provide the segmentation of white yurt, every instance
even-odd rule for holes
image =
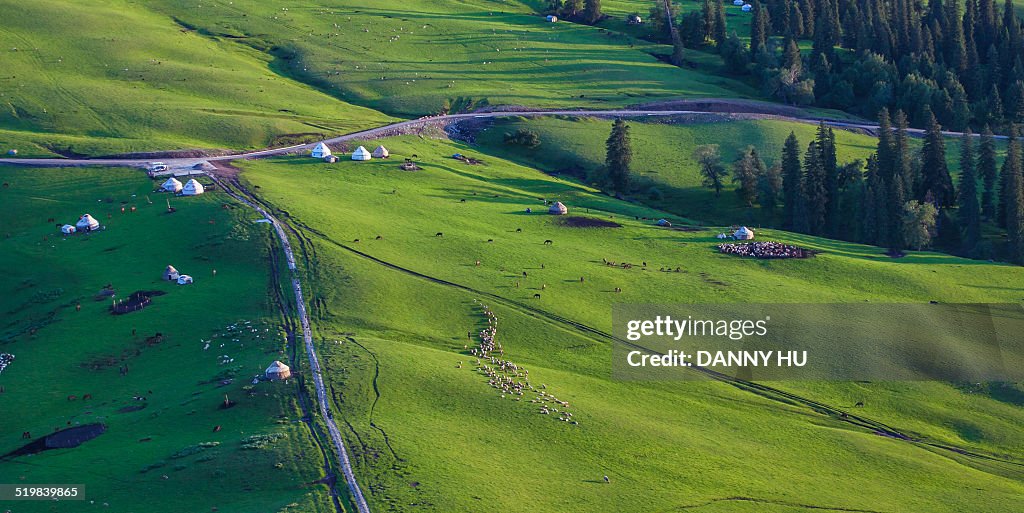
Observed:
[[[325,157],[324,156],[323,161],[327,163],[334,163],[338,162],[338,157],[334,155],[329,155]]]
[[[558,20],[557,16],[553,15],[547,15],[546,18],[547,21],[553,23],[558,21]]]
[[[662,218],[663,219],[659,219],[656,223],[658,226],[667,227],[671,227],[672,223],[666,219]]]
[[[744,0],[734,0],[733,3],[733,5],[737,6],[741,6],[745,4]]]
[[[168,265],[165,270],[163,274],[163,279],[167,281],[177,281],[180,276],[179,272],[173,265]]]
[[[66,224],[61,227],[61,232],[64,234],[71,234],[76,232],[77,230],[75,226],[68,224]]]
[[[568,209],[562,202],[556,202],[550,206],[549,210],[549,214],[556,215],[564,215],[568,213]]]
[[[205,192],[204,186],[195,179],[189,179],[182,189],[181,194],[186,196],[191,195],[199,195]]]
[[[266,377],[271,380],[283,380],[289,378],[291,374],[289,366],[279,361],[275,361],[265,370]]]
[[[371,153],[362,146],[360,146],[351,154],[351,159],[357,161],[364,161],[371,160],[372,157]]]
[[[161,187],[163,191],[175,193],[181,192],[183,187],[182,183],[174,177],[170,177]]]
[[[388,158],[390,155],[389,151],[383,146],[379,145],[372,153],[372,158]]]
[[[754,239],[754,231],[743,226],[734,232],[733,237],[738,240],[747,240]]]
[[[89,214],[83,214],[79,220],[76,224],[77,230],[86,231],[90,231],[99,229],[100,225],[98,221]]]
[[[752,10],[752,6],[749,4],[744,4],[741,9],[744,12],[749,12]]]
[[[192,284],[193,282],[193,278],[189,275],[183,275],[185,274],[181,275],[177,278],[177,284],[181,285],[185,285]]]
[[[332,154],[330,148],[323,142],[321,142],[315,146],[311,153],[311,157],[316,158],[324,158]]]

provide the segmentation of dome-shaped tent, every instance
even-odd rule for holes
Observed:
[[[61,232],[64,234],[71,234],[76,232],[77,230],[75,226],[68,224],[66,224],[61,227]]]
[[[372,157],[371,153],[362,146],[360,146],[351,154],[351,159],[355,161],[366,161],[371,159]]]
[[[175,281],[179,278],[180,274],[178,270],[172,265],[168,265],[165,270],[163,274],[163,279],[167,281]]]
[[[749,12],[753,9],[752,8],[751,4],[744,4],[741,8],[742,11],[745,12]]]
[[[382,145],[379,145],[372,153],[372,158],[388,158],[390,155],[389,151]]]
[[[334,155],[329,155],[325,157],[324,156],[323,161],[327,163],[334,163],[338,162],[338,157]]]
[[[556,202],[550,206],[549,210],[549,214],[556,215],[564,215],[568,213],[568,209],[562,202]]]
[[[265,373],[267,378],[273,380],[281,380],[289,378],[291,374],[289,366],[279,361],[275,361],[266,369]]]
[[[330,148],[323,142],[319,142],[314,148],[311,152],[311,157],[316,158],[322,159],[332,154]]]
[[[168,192],[177,193],[182,191],[183,186],[181,182],[174,177],[170,177],[167,181],[165,181],[161,187],[161,190]]]
[[[90,231],[99,229],[100,225],[98,221],[89,214],[83,214],[79,220],[76,224],[76,228],[79,230]]]
[[[203,194],[205,191],[204,186],[195,179],[189,179],[182,189],[181,194],[186,196],[191,195],[196,195]]]
[[[738,240],[747,240],[754,239],[754,231],[743,226],[734,232],[733,237]]]
[[[181,285],[185,285],[192,284],[193,282],[193,278],[189,275],[181,274],[183,275],[178,276],[177,280],[177,284]]]
[[[656,224],[659,226],[667,227],[671,227],[673,223],[663,218],[657,221]]]

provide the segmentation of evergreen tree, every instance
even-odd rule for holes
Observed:
[[[917,198],[922,201],[929,195],[932,197],[937,207],[948,207],[953,205],[955,200],[952,180],[946,162],[946,150],[941,127],[929,109],[926,114],[928,118],[925,137],[921,152],[922,170],[922,179],[918,189]]]
[[[1019,145],[1016,139],[1016,131],[1012,125],[1007,140],[1007,155],[1000,170],[999,177],[998,203],[996,214],[996,221],[998,226],[1002,228],[1009,228],[1007,223],[1011,200],[1010,177],[1018,171],[1019,163],[1014,162],[1019,159],[1011,158],[1015,151],[1018,156],[1020,152]]]
[[[775,164],[767,169],[759,175],[757,185],[758,202],[766,220],[771,221],[774,215],[779,199],[779,194],[782,188],[782,169],[781,164]]]
[[[769,27],[767,9],[763,8],[760,1],[754,0],[753,7],[753,18],[751,23],[750,46],[751,54],[755,56],[765,48],[767,40]]]
[[[913,165],[908,133],[909,123],[906,114],[901,110],[897,110],[894,120],[895,128],[894,136],[892,140],[893,146],[893,159],[894,171],[898,177],[902,179],[902,188],[905,194],[909,197],[916,189],[919,181],[917,175],[915,167]]]
[[[960,160],[960,183],[958,201],[958,215],[962,232],[961,241],[963,254],[973,257],[981,239],[981,209],[978,199],[976,166],[973,148],[972,136],[968,130],[962,137]]]
[[[862,241],[868,244],[878,245],[888,237],[884,229],[884,223],[881,216],[884,192],[884,183],[878,171],[878,159],[877,154],[871,154],[867,160],[867,173],[861,223],[862,227]]]
[[[749,146],[734,163],[732,181],[737,184],[736,192],[742,203],[749,207],[753,205],[757,198],[758,186],[757,188],[758,179],[765,171],[765,167],[756,150],[753,146]]]
[[[722,45],[725,41],[727,34],[727,25],[723,0],[715,0],[714,25],[714,39],[718,45]]]
[[[715,197],[718,198],[723,187],[724,179],[728,176],[728,172],[725,167],[721,164],[721,158],[718,145],[714,144],[696,146],[694,150],[693,156],[700,166],[700,171],[703,179],[702,184],[706,187],[713,189],[715,192]]]
[[[996,147],[993,133],[986,124],[981,136],[979,154],[977,166],[977,171],[983,182],[982,205],[983,217],[988,220],[994,220],[997,214],[996,205],[996,186],[998,177],[996,155]]]
[[[834,131],[822,122],[818,126],[816,138],[821,155],[821,163],[825,193],[824,203],[825,207],[823,233],[832,238],[838,238],[840,230],[839,204],[838,206],[840,184]]]
[[[817,141],[813,141],[809,144],[805,155],[804,164],[803,201],[806,206],[806,221],[804,222],[810,234],[817,235],[823,234],[827,204],[827,195],[824,165],[822,161],[822,151]]]
[[[1019,141],[1015,136],[1017,131],[1016,126],[1011,126],[1009,133],[1011,137],[1008,144],[1006,160],[1004,164],[1003,172],[1006,177],[1006,192],[1004,196],[1006,203],[1006,224],[1008,240],[1008,251],[1011,261],[1020,264],[1024,264],[1024,176],[1022,176],[1022,155]]]
[[[859,158],[842,166],[839,172],[839,194],[836,208],[839,227],[834,233],[834,238],[859,242],[863,241],[863,229],[861,212],[864,207],[865,201],[864,163]]]
[[[1005,114],[1009,122],[1014,123],[1024,123],[1024,81],[1016,80],[1010,87],[1007,96],[1007,101],[1005,105]]]
[[[630,181],[630,168],[632,156],[631,142],[629,132],[629,127],[621,118],[614,121],[610,135],[606,142],[606,167],[613,190],[619,193],[627,193]]]
[[[783,183],[783,227],[792,231],[796,224],[796,207],[801,191],[802,166],[800,158],[800,146],[794,132],[791,132],[785,141],[781,159],[781,171]]]
[[[705,38],[713,38],[715,33],[715,10],[713,7],[712,0],[703,0],[702,11],[701,9],[704,26],[704,30]],[[719,2],[719,0],[715,0],[715,2]]]

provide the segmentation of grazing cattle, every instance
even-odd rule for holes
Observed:
[[[213,432],[218,432],[223,428],[219,425],[218,425],[213,428]]]
[[[92,399],[92,394],[85,394],[81,397],[83,401]]]
[[[581,276],[579,279],[580,283],[584,283],[584,277]]]
[[[516,231],[517,233],[521,233],[522,232],[522,228],[517,228]]]
[[[489,243],[493,243],[494,241],[494,239],[488,239],[487,242]]]
[[[855,407],[864,407],[865,404],[864,401],[858,401],[855,405]]]
[[[524,270],[522,274],[523,276],[524,277],[528,277],[528,273],[525,271]]]
[[[53,223],[55,220],[55,218],[51,218],[53,217],[49,218],[48,219],[47,223]]]
[[[68,401],[73,401],[77,400],[77,396],[73,395],[70,395],[66,397]]]
[[[465,203],[466,201],[466,199],[462,198],[464,199],[460,199],[460,203]]]
[[[355,239],[354,238],[353,243],[359,243],[360,241],[360,239]]]
[[[375,239],[376,240],[381,240],[384,238],[380,235],[377,235]]]
[[[606,483],[610,483],[610,479],[609,476],[605,475],[603,478],[605,482]]]
[[[443,232],[437,232],[435,235],[435,237],[443,237]]]
[[[549,239],[547,240],[545,240],[544,243],[545,245],[549,245],[553,244],[553,241]]]
[[[539,293],[535,293],[533,297],[535,298],[539,298],[542,296]]]
[[[542,285],[541,289],[544,290],[546,290],[546,284],[542,284]]]
[[[25,431],[22,435],[22,439],[31,439],[31,435],[29,431]]]

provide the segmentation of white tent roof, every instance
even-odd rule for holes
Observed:
[[[563,203],[559,202],[555,202],[555,203],[551,205],[549,209],[549,213],[559,215],[568,213],[568,209]]]
[[[203,194],[205,191],[203,185],[194,179],[189,179],[182,189],[181,193],[184,195],[196,195]]]
[[[383,145],[379,145],[372,153],[372,158],[385,158],[389,156],[389,152]]]
[[[84,229],[93,230],[99,228],[99,222],[89,214],[84,214],[79,220],[76,224],[77,229]]]
[[[752,239],[754,236],[754,231],[742,225],[734,234],[734,237],[738,239]]]
[[[332,154],[330,148],[323,142],[319,142],[314,148],[311,153],[312,158],[323,158]]]
[[[189,284],[193,283],[193,278],[189,275],[183,275],[185,274],[181,275],[177,278],[177,283],[180,285]]]
[[[174,177],[170,177],[162,186],[162,190],[172,192],[180,192],[183,186],[181,182]]]
[[[372,157],[371,153],[363,146],[359,146],[351,155],[352,160],[370,160]]]
[[[279,361],[275,360],[266,370],[266,374],[275,374],[290,370],[289,366]]]
[[[76,231],[76,227],[72,225],[68,224],[66,224],[61,227],[61,231],[64,233],[73,233]]]

